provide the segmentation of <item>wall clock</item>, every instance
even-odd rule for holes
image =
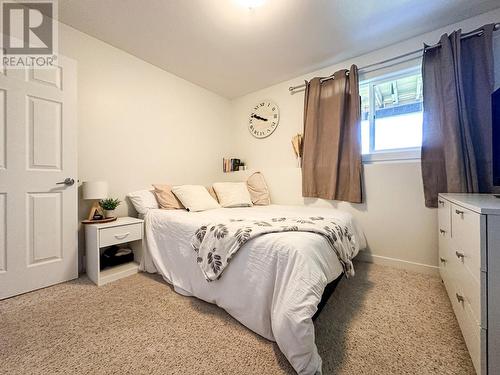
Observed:
[[[253,108],[249,118],[248,128],[250,132],[254,137],[259,138],[265,138],[269,136],[274,132],[278,125],[280,119],[279,108],[275,102],[269,100],[265,100],[260,102]]]

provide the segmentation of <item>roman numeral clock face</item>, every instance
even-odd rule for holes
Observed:
[[[279,110],[278,106],[272,101],[267,100],[258,103],[252,110],[249,119],[248,129],[253,136],[257,138],[265,138],[269,136],[274,132],[278,125],[280,117]]]

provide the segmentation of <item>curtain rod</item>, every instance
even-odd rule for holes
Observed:
[[[397,60],[407,57],[411,56],[418,53],[423,53],[429,50],[441,47],[441,43],[440,42],[434,45],[424,47],[417,50],[400,55],[381,61],[364,66],[358,69],[358,71],[363,71],[369,68],[376,66],[381,65]],[[475,36],[481,36],[485,30],[483,29],[473,31],[471,32],[462,34],[461,39],[466,39]],[[289,87],[289,92],[292,94],[296,93],[295,89],[296,90],[306,87],[307,83],[303,84]],[[329,80],[334,78],[333,74],[320,80],[321,83]],[[500,29],[500,23],[495,23],[493,30],[496,31]],[[347,70],[346,75],[350,74]]]

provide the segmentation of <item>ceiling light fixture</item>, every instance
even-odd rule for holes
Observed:
[[[250,9],[252,9],[260,6],[264,4],[265,0],[239,0],[239,3],[244,6]]]

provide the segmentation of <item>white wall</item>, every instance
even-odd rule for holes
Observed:
[[[326,76],[353,63],[360,67],[377,62],[421,48],[424,42],[434,45],[439,39],[440,35],[458,28],[468,31],[487,23],[500,21],[500,9],[499,9],[365,55],[329,67],[247,95],[232,101],[232,125],[236,133],[236,140],[230,152],[244,160],[251,169],[260,170],[264,173],[271,191],[273,202],[278,203],[336,206],[352,212],[359,220],[365,231],[369,245],[369,251],[362,255],[370,258],[374,261],[432,273],[436,272],[437,260],[437,216],[435,210],[425,208],[421,178],[420,160],[364,164],[363,178],[366,202],[359,205],[301,198],[301,174],[294,158],[290,142],[293,135],[302,131],[303,111],[303,93],[290,95],[287,87],[298,85],[315,76]],[[248,116],[252,107],[261,99],[272,99],[279,105],[281,117],[280,124],[275,132],[269,138],[258,140],[252,137],[247,129]],[[241,179],[243,173],[236,173],[230,178]],[[496,63],[500,63],[500,54],[497,53]]]
[[[289,95],[288,86],[297,84],[316,75],[327,75],[354,62],[361,66],[419,48],[423,41],[435,42],[441,33],[459,27],[457,25],[404,42],[242,97],[232,102],[149,64],[135,57],[65,25],[60,25],[60,53],[76,60],[78,64],[78,177],[80,181],[95,180],[109,181],[110,196],[124,199],[127,192],[148,187],[155,182],[178,184],[187,183],[209,184],[217,180],[244,178],[241,173],[226,175],[221,174],[221,158],[225,155],[236,155],[244,159],[251,168],[262,170],[266,175],[275,203],[334,205],[338,203],[319,200],[303,200],[300,190],[300,174],[291,151],[290,138],[302,128],[303,94]],[[387,257],[432,267],[437,263],[436,212],[424,208],[419,162],[401,163],[377,163],[364,165],[364,178],[366,203],[362,205],[338,204],[342,208],[352,211],[364,226],[370,246],[370,251],[380,261]],[[256,140],[250,136],[246,128],[248,111],[253,104],[263,98],[272,98],[281,107],[281,124],[270,139]],[[495,11],[460,23],[465,30],[500,19],[500,11]],[[79,200],[79,218],[85,218],[90,203]],[[125,201],[118,211],[118,215],[135,214]],[[83,237],[80,231],[80,253],[83,253]]]
[[[62,24],[59,31],[60,53],[77,61],[78,65],[78,177],[79,181],[104,180],[108,182],[111,196],[123,200],[128,192],[151,187],[151,183],[170,183],[175,184],[192,183],[209,184],[221,178],[221,160],[229,138],[227,116],[230,111],[230,102],[223,98],[96,39]],[[134,214],[127,201],[119,207],[118,215]],[[80,200],[79,217],[84,219],[90,204]],[[80,253],[83,249],[83,238],[80,232]]]

